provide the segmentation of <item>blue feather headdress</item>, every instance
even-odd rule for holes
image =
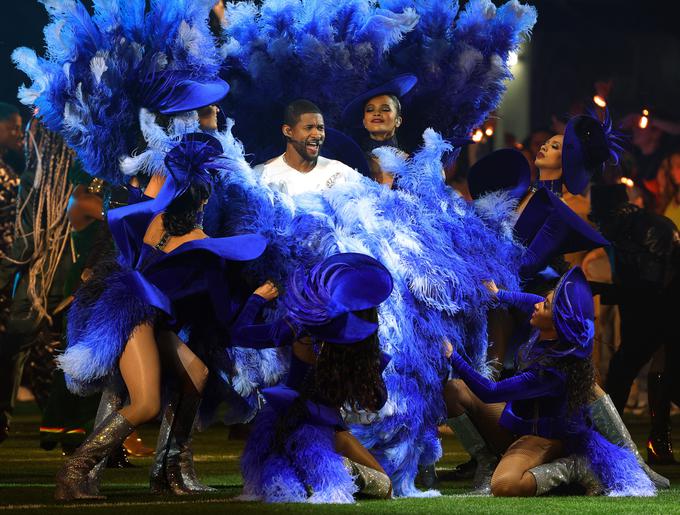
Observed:
[[[220,54],[207,24],[208,14],[214,2],[210,0],[176,0],[171,2],[151,1],[147,12],[146,0],[95,0],[93,16],[79,0],[41,0],[49,13],[50,23],[45,29],[46,57],[39,57],[32,49],[16,48],[12,57],[17,66],[29,76],[33,84],[19,88],[19,98],[24,104],[35,106],[47,127],[62,134],[67,142],[77,153],[86,171],[111,183],[121,183],[125,179],[119,168],[121,160],[128,156],[139,143],[139,108],[146,107],[159,111],[175,112],[167,94],[160,93],[179,87],[183,95],[197,83],[219,85]]]
[[[339,126],[342,110],[352,99],[398,75],[414,74],[419,83],[410,94],[404,123],[400,129],[400,143],[410,150],[418,146],[424,129],[431,127],[448,139],[467,136],[499,103],[511,74],[507,62],[510,51],[517,49],[536,21],[536,9],[512,0],[498,8],[489,0],[472,0],[459,14],[458,3],[435,0],[356,0],[337,2],[314,0],[265,0],[259,10],[253,3],[239,2],[228,5],[226,36],[228,43],[226,79],[233,87],[227,112],[236,121],[235,132],[250,152],[271,144],[273,138],[280,138],[281,107],[295,98],[306,97],[322,108],[327,126]]]

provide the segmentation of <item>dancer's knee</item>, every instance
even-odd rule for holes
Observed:
[[[526,497],[535,495],[535,484],[532,490],[527,481],[523,481],[522,475],[516,474],[494,474],[491,483],[491,492],[493,496],[500,497]]]
[[[131,402],[129,405],[124,408],[125,413],[123,413],[128,420],[135,425],[138,425],[149,421],[157,417],[160,411],[160,399],[154,396],[150,396],[150,397]]]
[[[452,417],[461,415],[466,412],[466,404],[465,400],[468,396],[467,387],[463,381],[459,380],[452,380],[447,382],[444,388],[444,399],[446,404],[448,417]]]

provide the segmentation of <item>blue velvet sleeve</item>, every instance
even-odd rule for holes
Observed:
[[[547,370],[541,375],[538,370],[529,369],[511,378],[495,382],[484,377],[472,368],[459,354],[454,352],[450,359],[452,367],[457,374],[466,384],[474,394],[486,403],[506,402],[534,398],[554,393],[563,386],[563,379]]]
[[[499,290],[497,294],[497,298],[500,303],[506,306],[512,306],[526,313],[532,313],[536,304],[545,300],[544,298],[538,295],[515,291]]]
[[[290,345],[297,339],[297,332],[292,324],[284,318],[271,323],[259,324],[254,324],[255,319],[261,309],[267,301],[258,295],[252,294],[246,303],[231,328],[231,342],[232,346],[260,349]]]
[[[558,212],[552,212],[547,218],[527,248],[521,262],[519,273],[520,277],[524,279],[531,279],[541,270],[546,267],[550,260],[560,254],[560,246],[570,230]]]

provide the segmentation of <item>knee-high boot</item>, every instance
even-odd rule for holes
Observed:
[[[118,412],[110,414],[90,435],[61,468],[56,476],[55,500],[64,501],[79,499],[100,499],[104,497],[90,493],[88,475],[97,464],[104,459],[115,449],[120,446],[125,439],[135,428],[127,419]]]
[[[488,447],[485,441],[470,418],[465,414],[447,419],[447,424],[453,429],[465,450],[476,460],[477,464],[473,478],[473,492],[483,495],[490,495],[491,491],[490,486],[492,476],[498,461],[497,457]]]
[[[671,403],[669,387],[664,372],[649,372],[648,377],[648,394],[651,423],[651,430],[647,442],[647,460],[649,465],[671,465],[679,463],[674,458],[671,437],[671,426],[670,413]]]
[[[388,476],[384,473],[367,466],[355,462],[346,457],[343,457],[343,463],[351,475],[355,477],[355,481],[361,494],[375,498],[382,499],[387,499],[391,497],[392,491],[391,481]]]
[[[124,385],[118,383],[114,380],[103,390],[93,427],[96,432],[102,422],[108,418],[112,413],[116,412],[122,408],[127,396]],[[87,480],[89,493],[95,497],[99,495],[99,488],[104,470],[110,457],[106,456],[95,465],[89,473]],[[122,448],[112,450],[111,455],[120,455],[120,460],[126,463],[127,459]]]
[[[589,406],[591,416],[596,429],[603,436],[611,443],[624,447],[633,453],[642,469],[643,469],[657,489],[670,489],[670,483],[668,479],[654,471],[646,464],[640,454],[636,445],[633,441],[629,432],[609,396],[607,394],[592,402]]]
[[[579,484],[586,489],[586,495],[597,495],[602,493],[602,487],[590,468],[585,457],[581,455],[571,455],[534,467],[528,471],[534,476],[536,483],[536,496],[545,495],[558,486],[573,484]]]
[[[161,424],[155,455],[150,474],[150,488],[153,493],[164,493],[169,492],[175,495],[197,494],[216,491],[215,489],[202,484],[198,479],[194,469],[193,456],[191,445],[193,429],[201,399],[196,395],[185,394],[170,402],[166,407]]]

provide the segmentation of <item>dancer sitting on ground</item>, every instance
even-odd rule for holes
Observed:
[[[617,415],[615,422],[600,404],[602,397],[590,405],[593,394],[602,396],[603,391],[593,392],[594,376],[591,358],[594,333],[594,309],[591,290],[580,268],[575,267],[563,276],[555,290],[542,300],[533,295],[499,291],[492,281],[487,286],[500,300],[527,310],[536,299],[531,324],[537,332],[520,349],[517,356],[519,373],[514,377],[494,383],[473,370],[463,358],[449,347],[451,363],[454,371],[461,379],[450,381],[444,390],[450,425],[466,449],[478,462],[473,485],[477,492],[499,496],[533,496],[547,493],[557,486],[578,483],[590,494],[653,495],[655,489],[631,451],[634,445]],[[587,426],[587,413],[607,440]]]
[[[361,494],[382,498],[391,497],[391,483],[383,468],[349,431],[343,420],[340,409],[378,411],[386,402],[386,388],[381,375],[387,361],[379,350],[377,308],[392,292],[391,274],[378,262],[367,255],[349,253],[332,256],[314,267],[304,282],[295,277],[286,296],[287,316],[273,323],[252,325],[263,304],[279,295],[272,284],[262,285],[251,297],[233,327],[233,345],[257,348],[292,345],[291,366],[285,385],[262,390],[269,405],[259,416],[243,454],[244,495],[272,502],[351,502],[357,486]],[[353,485],[352,476],[356,477],[357,485]]]
[[[220,165],[216,160],[223,148],[216,139],[204,134],[188,134],[166,156],[167,180],[155,199],[108,211],[110,229],[120,253],[118,267],[101,277],[93,276],[78,292],[68,317],[68,348],[60,360],[71,390],[86,391],[100,386],[120,373],[129,394],[130,403],[106,417],[57,474],[56,500],[100,498],[88,480],[90,471],[122,443],[135,428],[158,415],[161,404],[161,354],[167,352],[180,375],[181,393],[171,414],[174,432],[168,434],[166,450],[155,478],[162,488],[188,493],[191,489],[182,473],[184,468],[191,465],[190,439],[201,393],[207,377],[207,367],[176,335],[180,329],[210,323],[214,319],[229,322],[233,316],[225,264],[230,261],[246,261],[259,257],[267,244],[261,236],[247,235],[214,239],[208,238],[201,228],[202,211],[211,193],[213,176]],[[170,456],[171,448],[179,451]]]

